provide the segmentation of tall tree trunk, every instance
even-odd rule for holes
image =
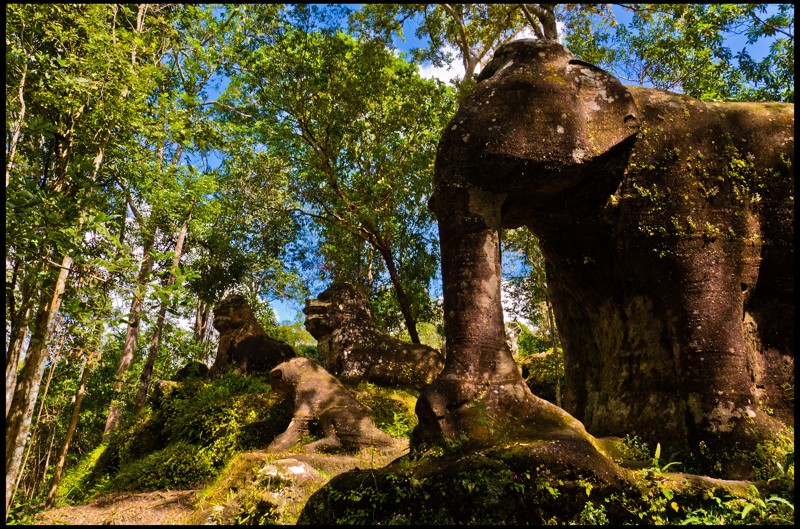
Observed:
[[[164,324],[168,303],[165,299],[161,304],[146,363],[140,377],[139,388],[136,401],[136,410],[140,409],[145,403],[148,388],[157,355]],[[175,283],[176,277],[175,271],[182,255],[184,243],[188,229],[191,213],[189,213],[180,230],[176,243],[169,277],[167,281],[167,287],[171,286]]]
[[[195,321],[194,332],[194,338],[195,342],[200,343],[204,342],[206,340],[208,333],[207,331],[210,314],[210,306],[205,302],[199,299],[198,299],[197,304]]]
[[[416,326],[416,322],[409,303],[405,293],[390,250],[385,245],[379,245],[378,248],[385,262],[393,285],[396,293],[401,312],[404,318],[409,334],[412,343],[419,344],[420,341]]]
[[[23,367],[19,374],[11,404],[8,409],[6,419],[6,520],[13,496],[12,491],[20,470],[21,459],[28,439],[33,410],[37,399],[46,359],[46,347],[51,337],[56,317],[60,308],[73,260],[69,255],[64,255],[52,293],[52,298],[48,300],[48,288],[43,288],[40,306],[37,314],[34,332],[30,340]],[[104,157],[104,152],[111,133],[110,129],[105,131],[94,160],[90,180],[95,181]],[[85,211],[81,211],[78,220],[78,233],[85,222]],[[62,176],[57,177],[56,190],[61,185],[58,181],[64,182],[66,178],[66,165]],[[67,159],[67,152],[61,152],[62,158]],[[79,117],[75,115],[73,122]]]
[[[121,411],[121,404],[119,400],[124,381],[124,377],[128,369],[133,362],[137,349],[141,314],[146,287],[152,268],[154,259],[151,251],[154,246],[156,226],[152,226],[147,234],[143,250],[143,255],[128,317],[128,324],[122,356],[117,372],[113,388],[113,394],[103,434],[103,441],[107,440],[119,423]]]
[[[552,4],[519,4],[524,16],[539,39],[544,40],[559,41],[556,21]]]
[[[9,333],[8,348],[6,352],[6,419],[9,412],[13,397],[24,344],[29,332],[30,312],[34,297],[27,286],[25,278],[22,281],[20,287],[20,305],[17,306],[14,288],[21,264],[15,263],[11,288],[7,293],[7,298],[9,305],[11,333]],[[29,271],[28,277],[36,276],[35,271]]]
[[[35,328],[16,387],[13,400],[7,417],[6,428],[6,520],[13,496],[12,490],[19,472],[23,453],[28,439],[33,411],[38,395],[45,364],[47,345],[53,330],[56,315],[59,311],[73,259],[65,255],[49,301],[47,297],[48,289],[43,290],[43,299],[37,315]]]
[[[61,447],[48,494],[46,500],[46,507],[50,508],[54,507],[56,494],[62,475],[67,453],[76,428],[83,399],[90,372],[90,367],[93,362],[99,362],[102,355],[102,350],[98,349],[97,351],[90,354],[83,366],[79,386],[76,395],[68,428],[64,442]]]
[[[5,415],[7,420],[11,404],[12,404],[22,350],[25,340],[28,334],[28,329],[27,320],[29,316],[29,309],[22,317],[23,322],[13,328],[9,341],[9,349],[6,358],[6,398]]]

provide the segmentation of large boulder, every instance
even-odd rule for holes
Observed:
[[[292,411],[293,417],[285,432],[276,437],[268,447],[269,451],[284,451],[294,446],[303,437],[313,433],[322,435],[321,439],[305,445],[305,450],[314,452],[318,449],[342,449],[346,451],[355,451],[370,446],[380,448],[392,446],[392,438],[376,427],[373,420],[374,414],[369,407],[359,402],[342,383],[313,360],[299,356],[279,365],[270,372],[270,382],[274,390],[284,396]]]
[[[318,340],[318,351],[322,366],[346,384],[355,384],[363,380],[386,386],[420,388],[431,382],[444,366],[444,356],[437,350],[421,344],[413,344],[401,341],[379,332],[374,323],[371,307],[365,295],[352,285],[343,283],[333,285],[319,295],[317,299],[308,299],[304,308],[306,329]]]
[[[294,349],[287,344],[269,337],[261,327],[246,299],[240,295],[232,295],[219,302],[214,308],[214,317],[213,324],[219,333],[219,346],[216,360],[209,372],[213,376],[224,372],[233,365],[237,374],[246,374],[256,372],[267,373],[278,364],[296,356]]]

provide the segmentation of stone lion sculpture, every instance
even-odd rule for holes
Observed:
[[[322,434],[322,438],[305,446],[305,450],[313,452],[319,449],[341,448],[347,451],[356,451],[365,447],[385,448],[392,444],[391,437],[376,427],[373,420],[374,414],[370,408],[356,400],[343,384],[313,360],[301,356],[280,364],[269,373],[272,389],[286,398],[292,409],[293,417],[287,429],[273,440],[267,449],[271,451],[282,451],[291,448],[304,436],[316,431]]]
[[[318,351],[322,366],[346,384],[355,384],[363,380],[386,386],[420,388],[431,382],[444,366],[444,355],[435,349],[424,345],[403,342],[379,332],[375,325],[369,302],[365,295],[352,285],[342,283],[333,285],[319,295],[317,299],[308,299],[304,309],[306,329],[318,340]]]
[[[220,333],[217,357],[209,372],[211,376],[223,373],[232,364],[238,374],[257,372],[267,373],[278,364],[296,356],[294,349],[286,343],[270,338],[266,334],[257,321],[251,307],[242,295],[231,295],[218,303],[214,308],[214,316],[213,325]]]

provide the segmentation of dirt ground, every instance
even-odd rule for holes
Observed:
[[[193,512],[192,505],[197,490],[186,490],[182,491],[159,491],[144,493],[125,493],[108,496],[86,505],[59,508],[39,513],[36,518],[36,525],[56,525],[60,524],[73,525],[180,525],[187,516]]]

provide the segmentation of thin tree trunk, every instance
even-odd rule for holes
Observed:
[[[194,331],[194,342],[201,343],[207,339],[207,328],[209,317],[210,308],[208,304],[198,298],[197,304]]]
[[[24,345],[29,332],[30,315],[34,297],[29,279],[38,275],[38,266],[34,270],[30,270],[20,282],[19,291],[20,304],[16,303],[17,298],[15,292],[18,277],[22,274],[21,270],[22,264],[15,262],[11,286],[7,291],[8,306],[10,314],[10,330],[6,353],[6,419],[8,414],[13,397]]]
[[[36,434],[40,424],[45,402],[54,373],[55,369],[55,362],[53,362],[49,370],[47,379],[46,380],[44,390],[40,399],[37,399],[40,405],[30,438],[32,442],[29,442],[21,464],[19,473],[16,480],[12,494],[15,494],[24,475],[30,455],[34,445],[33,441],[36,437]]]
[[[139,389],[136,401],[136,410],[140,409],[145,403],[148,388],[157,355],[164,324],[168,303],[165,299],[161,304],[154,331],[146,363],[140,377]],[[167,281],[167,287],[172,286],[176,280],[175,270],[179,263],[183,250],[184,243],[188,229],[191,213],[189,213],[180,230],[176,243],[169,277]]]
[[[28,439],[33,411],[38,395],[46,358],[46,346],[52,333],[56,316],[60,307],[73,259],[65,255],[52,292],[51,300],[44,299],[38,312],[36,324],[15,391],[13,400],[7,417],[6,428],[6,521],[13,496],[13,488],[18,476],[23,453]]]
[[[56,317],[60,308],[73,260],[69,255],[64,255],[51,299],[47,300],[47,289],[43,290],[40,306],[37,315],[35,327],[26,355],[23,367],[19,374],[11,404],[8,409],[6,421],[6,521],[13,496],[12,490],[19,474],[23,452],[28,439],[33,410],[37,399],[46,359],[46,347],[51,337]],[[111,131],[107,130],[101,140],[93,164],[91,176],[92,182],[96,179],[104,157],[104,153]],[[85,222],[85,211],[81,211],[78,222],[78,233]],[[66,159],[66,152],[62,152],[62,157]],[[73,122],[78,119],[75,115]]]
[[[103,434],[103,441],[108,440],[111,433],[115,430],[119,423],[121,411],[121,405],[119,398],[123,386],[124,376],[134,359],[137,350],[140,320],[146,286],[153,264],[154,259],[151,251],[154,247],[155,235],[154,225],[147,235],[143,250],[143,256],[128,317],[128,324],[122,356],[113,387],[113,394]]]
[[[9,346],[6,356],[6,420],[8,415],[13,398],[24,344],[29,332],[28,326],[30,314],[30,310],[31,298],[23,299],[23,307],[19,308],[18,317],[15,317],[12,313],[12,329],[9,338]]]
[[[41,489],[44,484],[44,479],[45,481],[47,471],[55,442],[57,431],[57,424],[54,424],[53,426],[51,438],[48,449],[44,464],[42,468],[41,478],[38,482],[38,486],[31,489],[31,496],[27,499],[31,499],[33,494],[37,492],[40,497],[41,495]]]
[[[54,507],[56,494],[62,475],[67,453],[76,428],[83,399],[90,372],[89,367],[93,362],[95,354],[98,363],[102,355],[102,350],[98,349],[96,353],[92,353],[89,356],[83,366],[79,386],[76,395],[68,428],[64,442],[61,447],[48,494],[46,500],[46,507],[50,508]]]
[[[6,359],[6,397],[5,416],[7,420],[11,404],[12,404],[22,350],[26,338],[28,334],[28,329],[27,320],[29,316],[29,310],[21,318],[25,321],[13,329],[9,340],[10,344],[9,350]]]
[[[378,249],[383,257],[397,296],[398,302],[406,324],[409,334],[412,343],[419,344],[420,340],[416,327],[416,322],[413,316],[408,300],[406,296],[398,273],[391,252],[387,249],[380,247]]]
[[[556,405],[561,408],[561,396],[560,377],[559,356],[557,350],[557,333],[555,328],[552,307],[548,297],[546,300],[552,345],[555,362],[556,376]]]
[[[6,187],[8,187],[10,180],[10,173],[12,169],[15,155],[26,111],[26,106],[24,98],[24,89],[28,66],[26,62],[23,70],[19,88],[20,111],[17,119],[14,125],[14,134],[11,143],[7,161],[6,164]]]

